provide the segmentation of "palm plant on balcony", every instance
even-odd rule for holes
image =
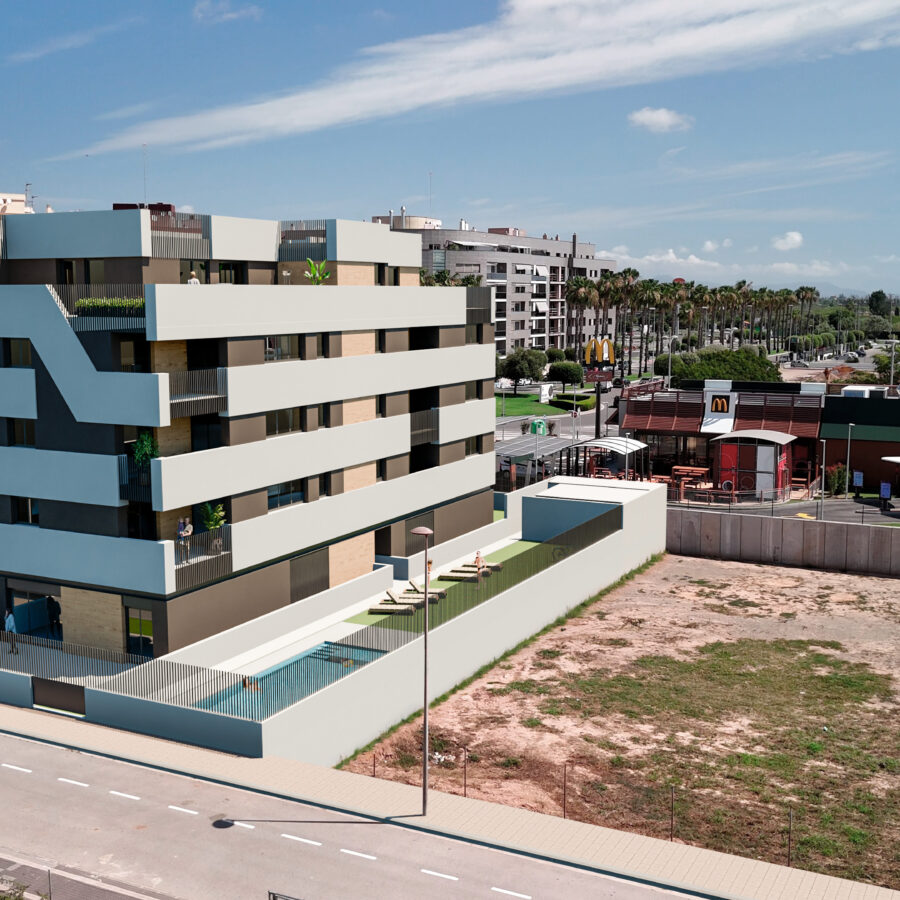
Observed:
[[[303,274],[310,282],[311,284],[318,285],[324,284],[331,276],[331,272],[327,270],[327,261],[317,263],[307,257],[308,271]]]
[[[159,456],[159,446],[152,431],[142,431],[138,435],[133,445],[132,452],[133,460],[139,471],[141,483],[146,483],[149,476],[149,466],[150,460]]]
[[[215,535],[226,523],[226,517],[224,507],[222,503],[213,504],[209,502],[205,502],[200,508],[200,518],[205,529],[212,535],[211,544],[211,549],[221,553],[223,542],[221,535]]]

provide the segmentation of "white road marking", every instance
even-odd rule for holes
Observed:
[[[192,815],[198,815],[199,812],[177,806],[169,805],[168,808],[172,810]]]
[[[255,825],[250,824],[235,820],[233,820],[232,823],[233,825],[247,829],[255,829]]]
[[[291,840],[304,843],[315,846],[321,846],[321,842],[319,842],[312,840],[285,833],[281,833],[281,837]]]
[[[25,773],[32,773],[32,769],[25,768],[10,764],[6,763],[2,763],[2,766],[9,769]]]
[[[376,860],[377,858],[375,856],[355,851],[341,848],[340,852],[351,855],[371,860]]]
[[[128,799],[139,801],[141,798],[137,796],[126,793],[120,792],[114,790],[110,790],[109,793],[112,795],[117,796]]]
[[[435,871],[424,869],[419,869],[422,873],[433,876],[449,880],[458,881],[458,877],[452,875],[440,873]]]
[[[519,898],[522,900],[531,900],[531,896],[509,890],[501,889],[496,887],[492,887],[491,890],[495,892]]]
[[[89,784],[67,778],[59,777],[57,780],[61,782],[77,786],[85,787],[89,787]]]

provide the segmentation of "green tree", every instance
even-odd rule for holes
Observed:
[[[884,290],[876,290],[869,295],[868,302],[868,306],[871,313],[876,316],[889,317],[892,311],[892,304]]]
[[[892,323],[887,319],[878,315],[869,315],[862,324],[867,337],[884,337],[891,334],[892,330]]]
[[[567,282],[565,288],[565,296],[568,312],[574,319],[574,338],[576,347],[582,347],[585,315],[587,308],[596,309],[599,304],[599,293],[596,282],[585,276],[573,276]]]
[[[555,382],[561,382],[564,390],[567,385],[581,385],[583,381],[583,369],[578,363],[572,362],[555,362],[550,365],[547,375],[547,380]]]
[[[746,346],[735,351],[716,347],[707,347],[695,353],[686,353],[672,356],[672,387],[678,387],[684,380],[727,379],[746,381],[775,382],[781,380],[778,368],[764,356],[760,356],[756,347]],[[668,358],[666,354],[656,358],[654,370],[656,375],[666,375],[668,368]]]
[[[549,348],[546,352],[549,363],[560,362],[566,359],[564,351],[557,348]]]
[[[516,395],[519,383],[527,379],[540,380],[543,372],[543,367],[546,363],[546,357],[541,351],[527,350],[523,348],[518,348],[510,354],[502,361],[501,376],[510,379],[514,385],[514,395]],[[542,363],[540,357],[544,358]]]

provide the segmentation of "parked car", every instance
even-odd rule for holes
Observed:
[[[859,358],[858,354],[853,352],[849,352],[844,356],[844,360],[848,362],[854,363],[859,362]]]
[[[866,355],[866,351],[864,347],[860,346],[861,347],[858,347],[857,351],[855,351],[859,357],[865,357]]]
[[[790,365],[790,367],[795,368],[810,368],[809,363],[802,360],[794,360]]]

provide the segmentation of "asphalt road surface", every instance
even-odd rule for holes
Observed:
[[[270,889],[300,900],[387,898],[391,900],[478,898],[637,900],[661,900],[683,895],[626,882],[572,868],[386,824],[0,734],[0,874],[46,891],[46,877],[40,866],[52,866],[54,900],[112,900],[116,898],[207,900],[265,900]]]

